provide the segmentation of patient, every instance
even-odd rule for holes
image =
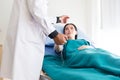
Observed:
[[[63,29],[63,33],[67,36],[69,40],[73,40],[77,39],[77,35],[78,37],[77,32],[77,28],[75,24],[71,23],[67,23],[64,27]],[[59,54],[60,54],[63,49],[63,45],[56,45],[55,43],[54,48],[56,53]],[[78,46],[78,50],[81,50],[87,48],[91,48],[93,46],[87,45],[83,45],[79,47]],[[89,42],[88,43],[89,45]],[[73,42],[73,44],[74,44],[74,43]]]
[[[77,35],[78,33],[77,29],[75,25],[71,23],[69,23],[64,26],[63,33],[69,38],[65,44],[63,46],[61,45],[55,45],[55,49],[58,55],[59,54],[63,56],[47,55],[45,56],[43,65],[43,69],[46,73],[48,75],[53,79],[56,80],[91,80],[101,80],[103,78],[105,80],[120,80],[120,57],[118,56],[116,56],[108,51],[104,50],[100,48],[95,48],[91,47],[91,46],[90,42],[89,42],[84,39],[77,39]],[[62,46],[62,48],[60,47]],[[62,74],[62,78],[61,76]]]
[[[81,62],[79,61],[82,61],[82,58],[84,63],[82,63],[82,67],[84,64],[84,68],[85,67],[95,66],[96,64],[100,64],[98,65],[96,67],[112,73],[115,74],[120,75],[120,65],[117,63],[120,62],[120,59],[116,60],[118,59],[114,58],[116,56],[114,55],[108,51],[105,50],[100,48],[95,48],[91,46],[89,42],[84,39],[77,39],[77,28],[74,24],[70,23],[69,23],[65,25],[63,29],[63,32],[68,38],[67,42],[66,42],[63,47],[62,44],[60,47],[59,45],[55,45],[55,50],[58,54],[62,53],[64,60],[65,61],[67,66],[72,67],[76,67],[81,66]],[[114,62],[112,63],[108,62],[110,61]],[[86,61],[88,60],[87,59],[92,61],[90,62],[91,61]],[[62,46],[62,49],[61,47],[61,46]]]

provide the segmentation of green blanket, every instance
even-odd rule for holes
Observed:
[[[109,52],[105,50],[98,48],[89,48],[81,50],[78,50],[78,47],[82,45],[89,45],[89,42],[86,41],[82,39],[78,40],[68,40],[66,44],[64,45],[63,56],[64,57],[58,56],[50,55],[46,55],[44,59],[43,65],[43,69],[47,74],[49,76],[53,79],[51,80],[120,80],[120,57],[116,56]],[[64,61],[63,59],[64,58]]]

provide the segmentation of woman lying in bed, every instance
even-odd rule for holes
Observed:
[[[61,52],[57,54],[63,54],[63,58],[59,58],[62,56],[55,56],[49,55],[45,56],[44,60],[43,69],[53,80],[74,80],[72,79],[79,80],[102,80],[100,79],[109,80],[120,80],[120,57],[116,56],[109,52],[100,48],[93,48],[88,41],[87,41],[83,39],[77,39],[77,29],[74,24],[69,23],[71,24],[66,24],[63,30],[64,34],[68,36],[69,40],[64,44],[63,49],[63,50],[58,48],[60,47],[57,45],[55,46],[56,52]],[[62,74],[62,78],[61,76]],[[64,60],[61,60],[62,59]]]
[[[111,72],[111,74],[115,74],[120,76],[120,58],[118,59],[119,58],[115,59],[117,58],[112,58],[113,56],[116,57],[113,54],[105,50],[99,48],[95,48],[89,45],[91,44],[87,41],[83,39],[77,39],[77,28],[74,24],[70,23],[69,23],[65,25],[63,31],[63,32],[68,38],[69,39],[65,45],[64,46],[64,50],[63,47],[61,50],[61,47],[59,45],[55,45],[55,50],[59,55],[62,50],[63,49],[63,56],[67,66],[72,67],[77,67],[79,66],[84,67],[82,66],[87,67],[93,67],[93,66],[97,68],[99,68],[108,72]]]

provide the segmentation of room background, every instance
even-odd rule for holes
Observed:
[[[91,30],[90,32],[91,26],[91,22],[88,21],[90,21],[91,13],[90,6],[91,8],[91,1],[87,0],[48,0],[48,14],[51,18],[52,15],[53,17],[57,16],[66,15],[70,16],[70,18],[69,22],[73,22],[74,23],[79,27],[80,27],[80,29],[91,37]],[[13,1],[14,0],[0,0],[0,7],[1,5],[0,10],[0,44],[3,44],[4,43],[5,35],[6,37],[6,32],[8,25],[11,12]]]
[[[53,17],[57,16],[66,15],[70,16],[70,18],[68,22],[71,22],[76,24],[78,28],[82,30],[86,35],[87,36],[92,40],[96,47],[101,47],[115,53],[120,54],[117,52],[120,52],[120,46],[119,48],[120,42],[120,37],[119,39],[120,29],[120,0],[48,0],[48,14],[51,18],[52,15]],[[4,42],[6,34],[6,32],[8,25],[9,20],[12,7],[13,1],[14,0],[0,0],[0,45],[1,43],[4,47]]]

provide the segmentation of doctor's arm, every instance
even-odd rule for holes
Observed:
[[[44,34],[48,36],[48,34],[50,38],[54,39],[55,43],[57,44],[61,44],[65,43],[66,39],[66,36],[57,32],[51,23],[51,22],[48,17],[47,14],[47,1],[45,0],[27,0],[27,3],[28,9],[30,13],[30,14],[34,19],[42,28],[44,32]]]

